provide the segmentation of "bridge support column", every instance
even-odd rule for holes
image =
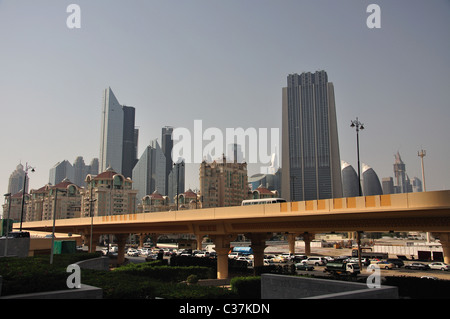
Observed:
[[[446,233],[448,232],[444,233],[433,233],[433,237],[434,236],[440,239],[439,240],[442,246],[443,252],[444,263],[449,264],[450,264],[450,233]]]
[[[202,250],[202,247],[203,235],[194,235],[196,236],[197,246],[197,250]]]
[[[232,239],[232,235],[213,235],[215,236],[210,236],[213,241],[215,245],[215,250],[217,254],[217,279],[226,279],[229,277],[228,270],[228,253],[230,249],[230,243]]]
[[[264,266],[264,251],[267,246],[266,245],[266,241],[269,237],[270,239],[271,234],[261,233],[250,233],[252,234],[247,234],[245,235],[251,239],[251,247],[253,251],[253,265],[255,272],[256,275],[259,269]]]
[[[288,239],[289,249],[289,253],[295,254],[295,240],[297,236],[297,234],[291,233],[289,233],[287,237]]]
[[[306,232],[304,233],[303,234],[303,238],[305,245],[305,255],[309,256],[311,253],[311,246],[310,244],[313,238],[314,238],[314,234]]]
[[[128,234],[117,234],[114,236],[116,236],[118,248],[117,263],[119,264],[123,264],[125,260],[125,245]]]

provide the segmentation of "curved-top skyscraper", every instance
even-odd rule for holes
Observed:
[[[352,165],[344,161],[341,161],[341,171],[342,177],[343,193],[343,197],[355,197],[360,196],[359,191],[359,185],[358,176]]]
[[[362,182],[363,192],[364,196],[378,195],[382,195],[384,193],[383,192],[380,181],[377,175],[373,169],[369,166],[363,163],[362,166]]]

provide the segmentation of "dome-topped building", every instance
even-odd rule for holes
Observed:
[[[363,163],[362,166],[362,182],[363,192],[364,196],[380,195],[384,194],[383,193],[380,181],[377,175],[373,169],[369,166]]]

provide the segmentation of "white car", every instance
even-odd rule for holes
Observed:
[[[139,252],[135,249],[130,249],[127,251],[127,255],[130,256],[137,257],[139,256]]]
[[[303,263],[309,265],[322,266],[327,264],[327,260],[323,257],[309,257],[306,259],[301,261],[301,263]]]
[[[434,262],[427,265],[431,268],[429,269],[433,269],[445,271],[449,271],[450,266],[449,265],[442,262]]]

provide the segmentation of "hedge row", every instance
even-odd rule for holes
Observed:
[[[118,268],[113,271],[113,273],[123,273],[136,276],[154,279],[155,280],[169,282],[178,282],[186,280],[189,275],[196,275],[200,279],[215,278],[215,274],[212,269],[207,267],[193,266],[186,267],[178,266],[159,266],[159,263],[139,263],[135,264],[129,264]]]

